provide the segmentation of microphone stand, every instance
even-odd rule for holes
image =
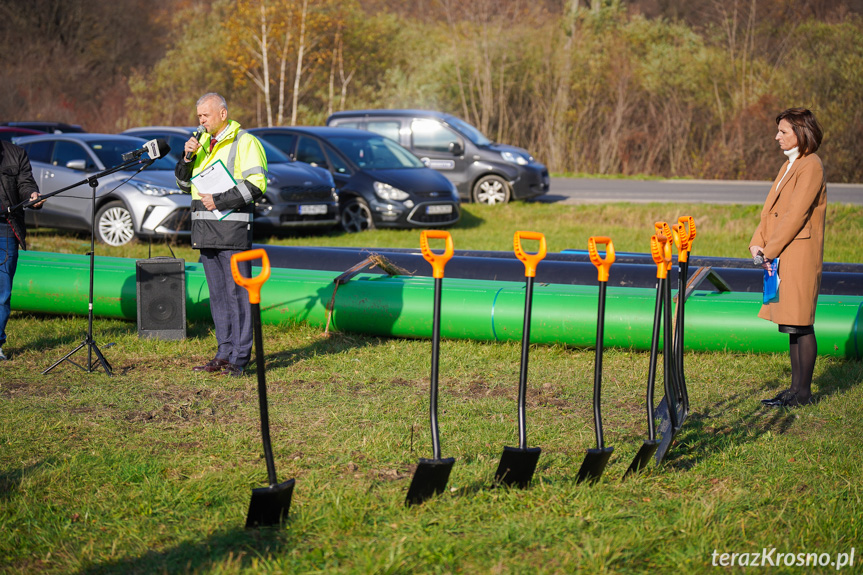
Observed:
[[[90,250],[88,254],[90,258],[88,311],[88,329],[85,335],[85,339],[75,348],[42,372],[43,375],[47,374],[63,362],[67,361],[82,370],[91,373],[95,371],[96,363],[93,359],[94,352],[99,363],[108,376],[113,376],[112,368],[104,356],[93,338],[94,302],[95,242],[96,190],[99,178],[141,164],[142,166],[137,173],[150,166],[156,159],[132,159],[87,178],[64,188],[42,196],[37,201],[26,201],[11,208],[10,212],[20,208],[28,207],[45,199],[88,182],[91,189],[91,209]],[[87,347],[87,365],[80,365],[70,358],[85,346]],[[111,342],[107,347],[115,345]]]

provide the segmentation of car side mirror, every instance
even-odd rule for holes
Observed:
[[[81,171],[85,171],[87,167],[87,162],[83,159],[75,159],[77,160],[72,160],[66,163],[65,167],[72,170]]]
[[[462,155],[464,152],[464,148],[460,142],[451,142],[449,145],[449,150],[453,155],[458,156]]]

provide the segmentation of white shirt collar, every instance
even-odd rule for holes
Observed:
[[[783,152],[788,158],[789,165],[793,163],[799,156],[799,146]]]

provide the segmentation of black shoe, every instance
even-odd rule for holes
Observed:
[[[790,388],[780,392],[774,397],[770,399],[762,399],[761,403],[767,406],[777,406],[781,405],[784,400],[787,396],[791,396],[794,392]]]
[[[793,408],[800,407],[813,404],[815,403],[814,397],[810,395],[804,399],[798,392],[785,397],[780,407],[786,407]]]
[[[201,372],[214,373],[222,371],[226,366],[231,365],[227,360],[219,359],[211,359],[207,364],[193,367],[191,371],[197,372]]]
[[[226,367],[221,371],[221,375],[225,376],[238,377],[242,377],[244,374],[244,367],[233,364],[228,363]]]

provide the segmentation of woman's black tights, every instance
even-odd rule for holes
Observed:
[[[800,401],[807,401],[811,396],[811,385],[817,353],[817,341],[814,333],[803,335],[789,333],[790,343],[790,355],[792,371],[791,384],[791,391],[796,394]]]

